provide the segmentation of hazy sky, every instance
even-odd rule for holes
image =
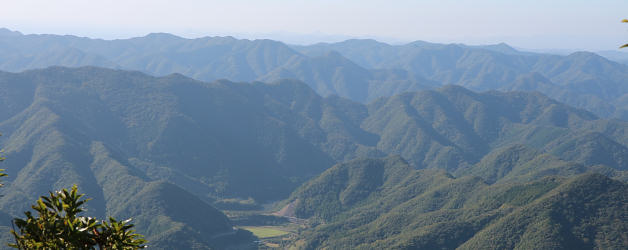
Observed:
[[[0,2],[0,26],[30,34],[35,33],[69,34],[108,39],[141,36],[151,32],[166,32],[185,37],[229,35],[241,38],[269,38],[291,43],[310,43],[322,41],[337,41],[349,38],[373,38],[387,42],[398,43],[416,40],[478,44],[505,42],[517,47],[545,49],[552,48],[602,50],[614,49],[628,41],[628,24],[621,24],[620,20],[628,17],[628,0],[465,0],[461,1],[445,0],[335,0],[235,0],[223,1],[201,0],[109,0],[105,1],[87,0],[21,0]]]

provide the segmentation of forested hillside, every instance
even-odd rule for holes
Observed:
[[[199,82],[179,75],[155,78],[140,73],[87,67],[76,69],[55,67],[17,74],[3,73],[0,83],[3,87],[2,102],[6,106],[0,127],[4,132],[5,150],[10,159],[5,163],[27,165],[43,161],[44,152],[56,153],[55,145],[71,156],[78,166],[90,161],[88,147],[94,142],[102,142],[104,146],[121,157],[118,161],[144,172],[149,177],[173,181],[209,200],[222,196],[252,197],[261,200],[276,199],[289,194],[291,189],[306,179],[319,173],[335,163],[361,156],[401,155],[417,168],[440,168],[452,171],[479,162],[482,157],[495,149],[512,144],[522,144],[587,165],[604,164],[616,169],[626,169],[626,135],[622,134],[628,123],[599,119],[590,113],[561,104],[539,94],[517,92],[505,93],[497,92],[475,93],[459,87],[450,86],[439,90],[408,93],[378,100],[366,105],[335,97],[320,97],[303,83],[287,80],[270,83]],[[18,181],[38,183],[37,175],[25,175],[23,180],[14,169],[8,172]],[[612,156],[597,160],[595,150],[606,152]],[[575,151],[566,146],[575,143],[586,144]],[[28,189],[34,194],[42,192],[35,185]],[[582,131],[595,132],[595,136],[583,136]],[[256,186],[266,186],[267,190],[261,190]],[[241,157],[241,152],[247,152],[247,157]],[[48,146],[36,147],[44,142]]]
[[[287,198],[300,185],[323,172],[322,178],[340,178],[333,184],[319,184],[335,193],[318,190],[316,198],[299,198],[303,191],[292,194],[310,207],[296,209],[299,217],[319,216],[327,221],[365,202],[387,182],[392,192],[411,192],[398,199],[399,204],[436,185],[451,182],[456,191],[445,191],[463,199],[497,188],[488,184],[508,185],[538,181],[547,176],[571,176],[593,172],[625,182],[628,156],[628,122],[601,119],[589,112],[562,104],[539,93],[493,91],[478,93],[456,86],[379,98],[366,105],[336,96],[322,97],[298,80],[282,80],[269,83],[237,83],[224,80],[207,83],[175,74],[162,77],[154,77],[138,72],[89,67],[76,68],[52,67],[20,73],[0,73],[0,129],[4,136],[0,137],[7,159],[2,164],[9,174],[0,199],[0,207],[7,216],[19,216],[40,194],[77,184],[94,200],[88,204],[89,212],[96,216],[134,217],[139,232],[145,234],[153,246],[166,248],[211,247],[217,244],[250,244],[253,238],[245,232],[233,229],[230,220],[211,206],[235,200],[252,200],[254,206]],[[325,170],[335,164],[361,157],[382,157],[390,154],[402,156],[385,160],[403,166],[403,170],[388,172],[377,160],[364,166],[358,161],[358,170],[335,174],[341,167]],[[424,169],[415,173],[433,173],[426,182],[407,179],[415,169]],[[379,218],[381,211],[377,208],[368,218]],[[405,190],[417,184],[424,189]],[[419,214],[432,210],[427,209],[412,211]]]
[[[129,39],[105,40],[53,35],[24,35],[18,32],[1,29],[0,35],[0,70],[14,72],[51,66],[97,66],[141,71],[152,75],[161,76],[178,73],[203,81],[226,79],[233,81],[259,81],[270,82],[285,78],[296,79],[305,83],[322,96],[336,95],[364,103],[370,102],[379,97],[396,95],[408,91],[432,89],[451,84],[460,85],[475,91],[498,90],[538,91],[550,97],[570,105],[588,110],[602,117],[628,119],[627,89],[628,65],[615,62],[593,53],[579,52],[564,56],[519,51],[505,44],[478,46],[469,46],[461,44],[438,44],[419,41],[401,45],[391,45],[373,40],[351,40],[328,44],[324,43],[305,46],[290,46],[277,41],[236,39],[231,37],[206,37],[194,39],[187,39],[164,33],[156,33]]]
[[[475,249],[489,247],[499,249],[559,248],[578,249],[623,249],[626,245],[626,236],[628,205],[627,184],[623,181],[613,180],[598,174],[586,174],[578,175],[578,171],[571,171],[571,166],[549,161],[535,164],[538,171],[559,169],[567,172],[553,172],[565,177],[537,177],[524,182],[512,181],[491,185],[480,178],[469,175],[456,178],[442,170],[415,170],[399,157],[391,157],[383,159],[363,159],[336,165],[295,191],[288,201],[294,204],[295,216],[317,222],[299,236],[292,246],[304,249],[324,248],[339,249]],[[515,168],[528,163],[518,163]]]
[[[626,107],[624,103],[628,76],[628,66],[608,60],[594,53],[578,52],[566,56],[521,52],[505,44],[482,46],[468,46],[460,44],[437,44],[420,41],[402,45],[391,45],[371,40],[348,40],[343,42],[328,44],[323,43],[310,46],[294,46],[295,49],[307,55],[315,56],[331,51],[336,51],[365,68],[374,69],[401,69],[414,76],[419,76],[443,85],[454,84],[481,91],[488,90],[515,90],[538,91],[558,100],[574,106],[587,109],[605,117],[611,116],[625,119]]]
[[[627,1],[392,1],[373,0],[365,1],[156,1],[152,0],[68,1],[4,1],[0,6],[0,84],[0,249],[84,250],[193,249],[233,250],[456,249],[539,249],[628,250],[628,74]]]

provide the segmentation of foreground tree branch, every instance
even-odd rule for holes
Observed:
[[[41,196],[32,207],[38,215],[34,216],[30,211],[25,212],[26,219],[14,219],[14,224],[18,229],[11,232],[16,241],[8,246],[20,249],[137,249],[144,248],[146,241],[142,235],[136,233],[131,229],[135,226],[130,223],[130,219],[123,221],[118,221],[111,217],[106,221],[100,221],[94,218],[79,215],[84,211],[82,207],[89,199],[81,199],[85,194],[79,194],[75,184],[70,191],[66,189],[55,192],[50,192],[48,196]]]

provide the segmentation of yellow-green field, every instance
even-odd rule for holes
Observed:
[[[289,234],[289,232],[280,230],[275,228],[267,227],[259,227],[249,226],[247,227],[241,227],[244,229],[250,231],[256,236],[261,239],[264,238],[270,238],[284,235]]]

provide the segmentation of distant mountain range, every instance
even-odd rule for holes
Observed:
[[[379,97],[390,96],[404,92],[431,89],[450,84],[460,85],[476,91],[495,90],[515,90],[538,91],[565,103],[594,112],[599,116],[628,119],[628,102],[624,101],[628,92],[628,65],[617,63],[590,52],[579,52],[564,56],[519,51],[505,44],[478,46],[470,46],[459,44],[437,44],[419,41],[403,45],[391,45],[371,40],[351,40],[330,44],[324,43],[307,46],[290,46],[273,40],[240,40],[230,37],[207,37],[195,39],[187,39],[164,33],[150,34],[144,37],[116,40],[105,40],[53,35],[27,35],[2,29],[0,33],[0,70],[15,72],[56,65],[72,67],[85,66],[97,66],[140,71],[157,76],[179,73],[203,81],[226,79],[233,81],[273,81],[285,78],[297,79],[304,82],[322,96],[337,95],[364,103],[369,102]],[[602,52],[607,56],[623,62],[621,53]]]
[[[341,43],[292,46],[269,40],[240,40],[228,37],[186,39],[167,34],[151,34],[145,37],[110,41],[69,36],[28,35],[0,29],[0,147],[7,159],[0,164],[9,175],[0,191],[0,239],[9,240],[10,218],[20,216],[40,194],[77,184],[93,200],[88,203],[89,216],[133,217],[139,233],[145,234],[154,249],[255,249],[257,237],[235,227],[233,221],[218,209],[241,209],[244,200],[249,209],[260,209],[275,201],[280,214],[306,220],[289,245],[301,249],[324,248],[478,249],[489,245],[498,248],[622,248],[627,241],[628,122],[621,120],[628,118],[628,66],[583,51],[566,56],[521,52],[504,44],[481,46],[419,42],[394,46],[371,40],[349,40]]]

